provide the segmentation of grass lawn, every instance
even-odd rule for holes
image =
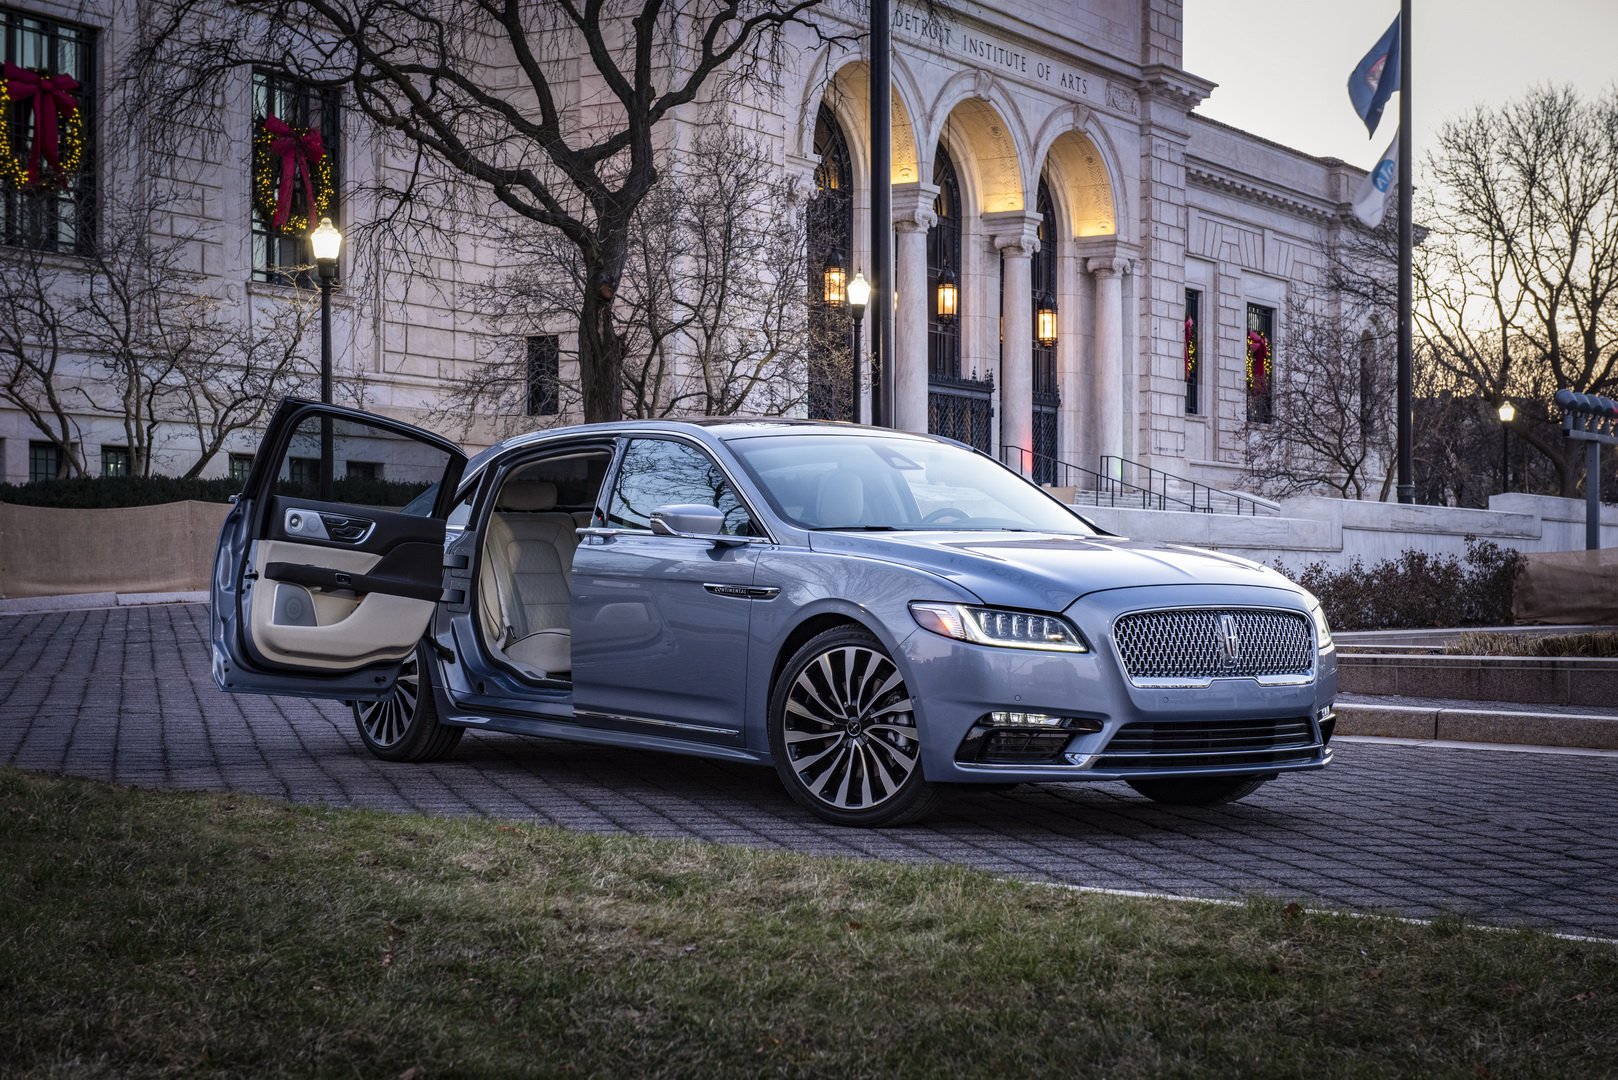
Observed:
[[[325,1074],[372,1076],[477,1074],[745,1076],[768,1074],[999,1076],[1618,1076],[1618,947],[1525,933],[1312,914],[1271,901],[1222,906],[1085,895],[954,868],[911,868],[696,844],[596,837],[525,825],[298,808],[250,797],[140,791],[0,772],[0,1075]]]

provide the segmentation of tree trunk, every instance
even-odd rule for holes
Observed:
[[[623,418],[623,356],[622,343],[614,327],[613,301],[622,260],[617,267],[596,267],[588,274],[579,321],[579,352],[580,382],[585,422],[615,421]]]

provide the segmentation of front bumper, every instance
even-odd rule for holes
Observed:
[[[918,629],[901,643],[900,653],[908,669],[922,745],[923,769],[929,780],[947,782],[1052,782],[1200,776],[1265,775],[1322,768],[1331,761],[1332,705],[1337,689],[1335,651],[1319,652],[1312,678],[1283,685],[1262,685],[1254,678],[1216,678],[1204,687],[1138,686],[1128,681],[1110,638],[1111,621],[1121,612],[1153,605],[1171,607],[1197,602],[1177,589],[1112,590],[1068,610],[1092,649],[1087,653],[1044,652],[968,644]],[[1060,729],[1008,729],[989,720],[993,713],[1017,711],[1064,717],[1067,723]],[[1228,591],[1213,602],[1232,603]]]

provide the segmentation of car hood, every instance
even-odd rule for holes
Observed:
[[[1210,585],[1264,587],[1299,594],[1299,590],[1278,572],[1253,561],[1205,549],[1112,537],[1089,537],[1064,534],[907,531],[862,533],[825,531],[812,534],[813,549],[877,558],[930,571],[967,589],[985,603],[1051,611],[1063,610],[1080,597],[1102,590],[1173,585]]]

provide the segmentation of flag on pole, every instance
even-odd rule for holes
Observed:
[[[1401,65],[1400,48],[1400,17],[1396,16],[1388,29],[1354,69],[1348,81],[1348,90],[1354,109],[1367,126],[1368,134],[1373,136],[1387,101],[1400,84]]]
[[[1379,227],[1383,219],[1389,195],[1396,182],[1399,136],[1396,132],[1393,140],[1380,158],[1367,174],[1356,190],[1352,204],[1352,210],[1356,218],[1367,227],[1373,229]]]

